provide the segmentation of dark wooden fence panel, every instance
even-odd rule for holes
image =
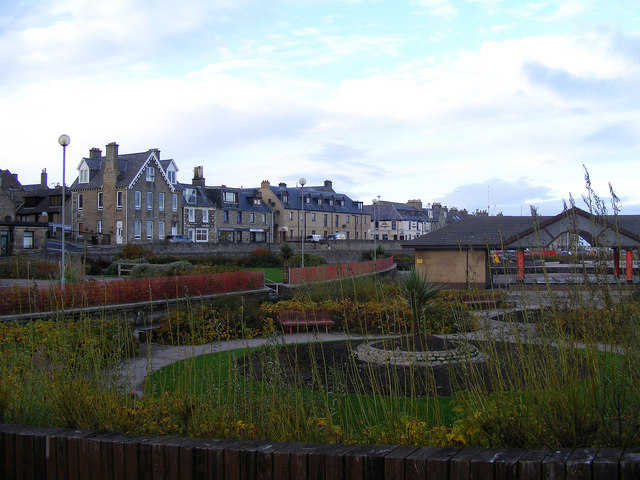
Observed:
[[[377,480],[492,480],[497,479],[523,480],[536,479],[627,480],[640,478],[640,448],[562,449],[558,450],[492,449],[449,447],[419,447],[384,445],[341,445],[160,437],[13,425],[0,425],[0,479],[53,480],[81,479],[100,480],[123,479],[158,480],[170,479],[191,480],[216,479],[241,480]]]

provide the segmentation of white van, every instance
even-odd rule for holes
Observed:
[[[328,239],[335,240],[346,240],[346,234],[342,232],[337,232],[333,234],[329,234]]]
[[[322,235],[316,234],[309,234],[311,235],[307,235],[305,241],[310,242],[319,242],[323,240],[323,239]]]

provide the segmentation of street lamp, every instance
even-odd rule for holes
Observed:
[[[302,211],[302,225],[303,223],[302,229],[303,227],[302,234],[302,252],[301,267],[304,268],[304,254],[305,232],[305,227],[304,204],[304,185],[306,184],[306,180],[304,177],[299,179],[299,183],[301,186]]]
[[[65,202],[65,198],[66,194],[65,189],[65,174],[66,152],[66,148],[70,142],[70,137],[64,133],[58,138],[59,143],[63,148],[62,178],[62,190],[61,213],[61,223],[62,225],[61,229],[62,233],[61,244],[61,290],[64,291],[65,281]]]
[[[376,208],[378,201],[375,197],[372,201],[374,217],[374,261],[377,261],[377,234],[376,215]]]

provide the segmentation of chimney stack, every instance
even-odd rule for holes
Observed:
[[[192,185],[204,187],[205,185],[205,180],[203,176],[203,166],[198,166],[194,167],[194,176],[192,180]]]
[[[330,180],[325,180],[324,183],[323,191],[335,193],[332,187],[332,181]]]
[[[95,147],[90,149],[89,156],[90,159],[97,159],[101,158],[102,154],[102,152],[99,148],[95,148]]]
[[[46,168],[42,170],[41,175],[41,187],[43,188],[47,188],[47,175]]]
[[[422,210],[422,203],[420,199],[418,199],[408,200],[407,205],[409,207],[414,208],[418,210]]]
[[[267,180],[263,180],[261,183],[261,189],[269,189],[270,187],[270,182]]]

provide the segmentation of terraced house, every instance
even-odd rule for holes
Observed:
[[[88,157],[83,158],[78,167],[78,176],[69,189],[73,191],[72,203],[72,227],[77,239],[106,244],[150,243],[164,240],[166,235],[179,233],[182,228],[182,194],[176,179],[177,167],[173,160],[160,160],[160,150],[154,148],[142,153],[119,154],[117,143],[111,143],[106,146],[106,156],[97,148],[92,148]]]
[[[273,213],[275,242],[299,241],[308,235],[319,234],[326,238],[329,234],[344,233],[347,239],[369,239],[370,220],[363,210],[363,203],[353,200],[343,193],[334,192],[331,180],[326,180],[322,186],[289,187],[285,183],[281,183],[277,186],[271,186],[269,181],[265,180],[261,184],[260,192],[263,201]]]
[[[183,211],[183,230],[185,235],[194,242],[201,243],[213,243],[217,242],[216,222],[216,209],[214,204],[207,193],[205,186],[205,179],[203,175],[203,166],[194,167],[194,176],[191,184],[180,184],[182,189]]]

